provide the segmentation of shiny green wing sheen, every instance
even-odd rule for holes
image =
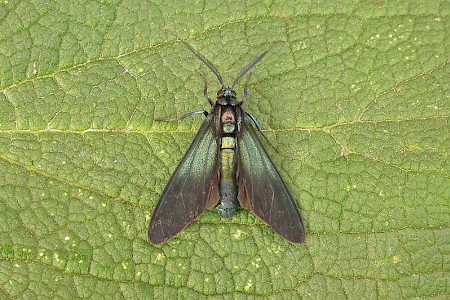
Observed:
[[[244,123],[241,136],[238,140],[239,162],[238,171],[239,181],[239,193],[243,194],[238,198],[246,204],[242,205],[249,207],[259,218],[270,226],[276,232],[288,240],[295,243],[302,243],[305,237],[305,233],[303,223],[297,207],[285,184],[258,138],[256,132],[251,124],[244,119]]]
[[[210,191],[210,184],[217,184],[217,176],[213,176],[217,170],[217,165],[218,145],[212,134],[211,125],[211,118],[209,115],[204,121],[189,149],[173,174],[162,195],[156,207],[149,225],[148,234],[148,238],[151,243],[156,244],[161,243],[169,239],[178,233],[205,211]]]

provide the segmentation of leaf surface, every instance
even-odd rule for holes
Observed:
[[[213,1],[190,3],[129,1],[81,2],[4,1],[0,7],[0,297],[17,299],[80,298],[245,298],[250,297],[327,299],[424,298],[443,299],[448,295],[450,198],[448,157],[449,141],[449,5],[447,1],[389,1],[299,2],[290,1],[226,3]],[[306,245],[293,245],[281,238],[247,211],[240,211],[235,219],[224,220],[209,211],[169,243],[154,247],[147,242],[147,228],[152,212],[169,178],[202,122],[195,118],[172,124],[154,121],[208,108],[199,71],[207,76],[211,98],[219,87],[213,75],[177,41],[173,33],[178,34],[214,63],[229,84],[240,70],[267,48],[271,51],[253,71],[245,108],[255,116],[278,151],[266,147],[299,206],[306,225]],[[242,94],[242,82],[236,91]]]

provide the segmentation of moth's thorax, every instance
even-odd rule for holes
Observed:
[[[222,131],[225,134],[231,134],[235,132],[236,126],[236,111],[235,107],[228,105],[221,107],[221,114],[220,119],[221,123]]]
[[[216,103],[220,105],[227,105],[236,106],[240,104],[241,103],[237,100],[235,91],[232,88],[228,87],[224,87],[218,91],[217,94],[217,98]]]
[[[224,124],[235,124],[235,111],[234,107],[230,106],[223,106],[223,108],[221,110],[221,122]]]

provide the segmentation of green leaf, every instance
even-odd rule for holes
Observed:
[[[449,137],[449,5],[447,1],[379,1],[307,2],[288,1],[225,3],[218,1],[197,2],[91,1],[8,1],[0,4],[0,297],[13,299],[84,298],[130,299],[171,298],[245,298],[250,297],[327,299],[447,298],[449,263],[450,187],[448,161]],[[162,123],[154,120],[178,116],[191,111],[207,109],[200,71],[207,76],[211,97],[219,87],[213,75],[177,41],[174,34],[178,34],[215,64],[228,84],[240,70],[266,48],[271,51],[253,71],[246,108],[256,116],[279,153],[266,147],[302,211],[307,230],[306,245],[293,245],[281,238],[247,211],[240,211],[235,219],[224,220],[209,211],[176,237],[160,247],[147,243],[147,225],[161,192],[201,123],[198,117],[178,123]]]

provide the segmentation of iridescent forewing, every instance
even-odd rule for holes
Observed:
[[[217,204],[218,198],[218,146],[211,129],[211,116],[208,116],[204,121],[189,149],[173,174],[162,195],[156,207],[149,225],[148,232],[148,239],[153,244],[158,244],[166,241],[178,233],[204,212],[206,208],[212,208]]]
[[[276,232],[286,239],[294,243],[302,243],[305,239],[305,233],[303,223],[297,207],[285,184],[258,138],[252,124],[244,119],[241,135],[238,139],[239,162],[238,169],[239,201],[242,207],[253,211],[260,219],[266,223]]]

